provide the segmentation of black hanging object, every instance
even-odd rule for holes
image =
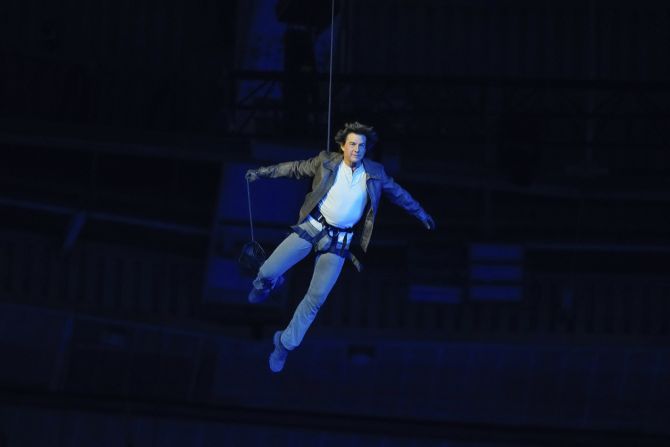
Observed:
[[[242,271],[247,275],[255,277],[258,273],[260,267],[266,259],[266,254],[260,244],[255,241],[251,241],[244,244],[238,259],[238,263]]]

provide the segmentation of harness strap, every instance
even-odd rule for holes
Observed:
[[[332,230],[338,233],[342,232],[343,233],[353,233],[353,227],[343,228],[337,227],[328,223],[318,207],[316,207],[310,214],[310,216],[319,222],[322,226],[330,231]]]
[[[308,216],[314,223],[318,223],[321,227],[319,233],[314,236],[310,235],[297,225],[291,227],[301,238],[306,240],[311,243],[317,252],[331,252],[345,258],[349,254],[348,245],[353,238],[353,227],[344,229],[329,224],[325,219],[321,212],[316,208]],[[327,235],[329,238],[329,242],[327,246],[317,249],[317,242]]]

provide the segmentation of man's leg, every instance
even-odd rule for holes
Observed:
[[[325,301],[341,272],[345,259],[333,253],[322,253],[317,256],[314,270],[308,292],[297,307],[291,321],[285,330],[276,332],[273,338],[275,348],[269,358],[269,365],[271,370],[276,373],[283,369],[289,351],[299,346],[306,332],[314,320],[321,306]]]
[[[302,341],[305,334],[315,318],[317,313],[335,284],[339,276],[345,261],[344,258],[333,253],[328,252],[317,255],[315,266],[310,285],[306,295],[297,307],[291,321],[281,335],[281,343],[286,349],[291,350],[299,346]]]
[[[253,283],[253,287],[249,295],[249,301],[253,303],[257,303],[266,299],[276,284],[278,279],[290,268],[309,254],[312,248],[312,244],[301,238],[294,231],[282,241],[260,268],[257,276]]]

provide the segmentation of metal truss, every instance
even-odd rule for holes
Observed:
[[[670,116],[670,82],[534,79],[416,76],[339,75],[335,78],[333,108],[334,126],[341,120],[359,117],[374,123],[383,133],[386,141],[436,142],[454,150],[446,151],[436,160],[434,154],[425,154],[431,163],[465,161],[472,166],[497,162],[509,147],[523,147],[522,152],[529,150],[545,171],[578,176],[595,177],[620,173],[653,173],[668,169],[670,132],[664,124]],[[238,71],[227,75],[232,89],[237,90],[242,83],[255,82],[258,86],[245,96],[226,105],[233,117],[232,132],[239,135],[281,136],[298,126],[311,136],[325,133],[327,114],[327,77],[323,74],[293,76],[279,72]],[[267,98],[273,87],[286,90],[280,100]],[[285,88],[288,84],[302,86],[299,90]]]

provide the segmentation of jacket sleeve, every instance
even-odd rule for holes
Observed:
[[[387,175],[383,170],[382,189],[384,196],[388,198],[393,203],[401,208],[421,221],[424,221],[427,215],[425,211],[418,202],[410,195],[411,194],[395,182],[392,177]]]
[[[318,156],[305,160],[290,161],[264,167],[260,167],[257,171],[259,177],[266,178],[276,178],[285,177],[299,179],[306,177],[314,177],[318,169],[322,162],[324,152],[321,152]]]

